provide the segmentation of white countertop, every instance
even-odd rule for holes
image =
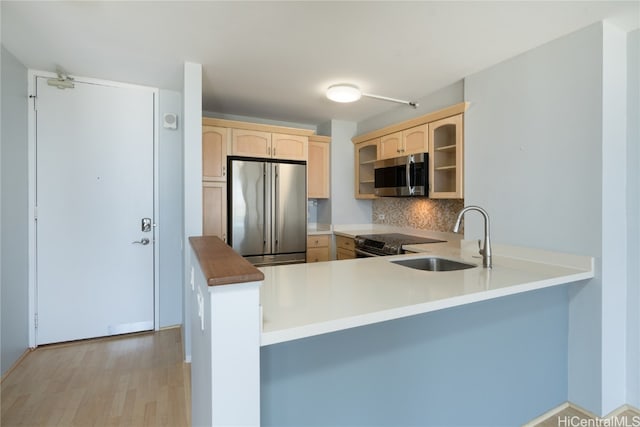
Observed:
[[[317,235],[332,234],[333,232],[333,227],[329,224],[322,224],[311,223],[307,224],[307,234],[310,235]]]
[[[477,255],[477,242],[464,242],[462,251],[459,243],[413,245],[407,249],[429,253],[268,267],[262,267],[265,277],[261,292],[263,323],[261,346],[269,345],[452,307],[591,278],[593,277],[593,258],[521,248],[494,245],[493,269],[488,270],[481,267],[482,261]],[[447,272],[428,272],[397,265],[389,261],[404,258],[419,258],[436,255],[478,265],[471,269]]]

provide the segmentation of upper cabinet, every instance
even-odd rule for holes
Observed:
[[[310,136],[308,144],[307,181],[308,192],[307,197],[318,199],[330,197],[330,138],[325,136]]]
[[[377,157],[379,159],[386,159],[400,156],[402,151],[402,132],[396,132],[391,134],[381,137],[379,141]]]
[[[469,104],[464,102],[459,104],[361,135],[353,137],[355,162],[354,169],[356,198],[374,198],[374,161],[420,153],[429,153],[429,198],[453,198],[460,199],[464,197],[463,188],[464,172],[463,157],[463,114]]]
[[[412,154],[425,153],[429,151],[428,134],[428,126],[424,124],[402,131],[403,143],[402,153],[407,155]]]
[[[463,115],[454,116],[435,121],[429,124],[430,158],[430,189],[429,196],[433,198],[463,198]]]
[[[376,198],[374,191],[374,164],[377,159],[377,153],[379,152],[380,138],[373,138],[375,139],[365,141],[355,144],[355,163],[354,167],[355,171],[355,198],[362,199],[371,199]]]
[[[271,153],[272,139],[271,133],[267,132],[239,129],[231,129],[232,133],[232,155],[268,158],[272,157]]]
[[[304,136],[272,133],[272,158],[294,160],[307,160],[308,142],[308,137]]]
[[[226,181],[226,164],[229,129],[212,126],[202,126],[202,165],[203,181]]]
[[[378,159],[386,159],[401,156],[428,152],[428,126],[424,124],[409,129],[396,132],[381,137],[378,152]]]
[[[265,158],[273,158],[289,160],[307,160],[307,152],[308,136],[282,134],[251,130],[239,129],[232,129],[232,155]]]

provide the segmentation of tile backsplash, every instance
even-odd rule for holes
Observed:
[[[457,214],[464,206],[464,200],[460,199],[439,199],[417,198],[381,198],[373,200],[372,209],[372,222],[375,224],[382,224],[445,232],[451,232],[454,225]],[[382,214],[385,219],[380,219]]]

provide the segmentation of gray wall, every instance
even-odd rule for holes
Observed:
[[[555,287],[347,330],[261,348],[261,420],[263,426],[511,426],[522,425],[566,400],[567,350],[567,291],[565,287]]]
[[[354,198],[354,148],[351,138],[356,135],[356,123],[338,120],[330,121],[331,151],[331,223],[335,225],[344,224],[352,224],[371,223],[372,213],[370,200],[359,200]]]
[[[628,317],[627,354],[627,375],[628,379],[627,396],[627,402],[636,407],[640,407],[640,309],[640,265],[638,261],[640,257],[640,119],[640,78],[640,29],[629,33],[627,42],[628,60],[628,66],[627,79],[628,83],[627,148],[627,167],[628,177],[627,190],[628,246],[628,280],[627,313]]]
[[[182,279],[183,275],[182,258],[182,203],[183,197],[182,144],[182,96],[180,92],[164,90],[159,90],[159,116],[161,121],[164,113],[178,113],[178,129],[172,130],[159,126],[158,158],[159,200],[158,230],[159,234],[159,307],[160,327],[182,324]]]
[[[420,105],[415,109],[411,108],[405,105],[400,105],[388,112],[369,118],[358,123],[357,134],[359,135],[396,123],[403,121],[429,113],[464,101],[464,82],[461,80],[443,88],[433,93],[412,101],[417,101]],[[420,88],[416,88],[418,92]]]
[[[465,98],[472,103],[465,116],[465,197],[467,204],[477,204],[486,208],[492,216],[492,232],[494,241],[566,252],[591,255],[596,258],[596,277],[587,284],[571,286],[569,308],[568,399],[596,413],[608,412],[624,402],[624,353],[615,349],[624,347],[624,335],[626,328],[624,291],[626,277],[616,267],[626,270],[626,239],[625,190],[626,186],[625,141],[626,111],[620,98],[627,77],[623,74],[622,83],[614,81],[620,70],[620,46],[617,30],[599,23],[561,38],[483,71],[465,78]],[[482,225],[478,218],[470,216],[465,225],[465,236],[472,239],[481,236]],[[603,66],[605,57],[610,61]]]
[[[10,53],[2,46],[1,51],[1,114],[1,210],[1,308],[1,352],[0,367],[3,375],[28,348],[28,199],[27,150],[28,143],[27,128],[27,69]]]
[[[306,124],[294,122],[290,122],[267,119],[246,116],[227,114],[209,111],[203,111],[203,117],[207,117],[231,120],[270,125],[298,128],[313,130],[315,132],[317,128],[315,125]]]

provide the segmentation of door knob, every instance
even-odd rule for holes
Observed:
[[[133,244],[137,244],[148,245],[150,242],[151,241],[147,238],[143,238],[139,241],[135,241],[131,243]]]

